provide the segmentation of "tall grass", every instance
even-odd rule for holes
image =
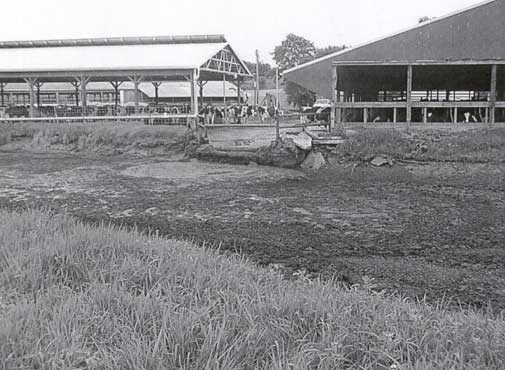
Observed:
[[[0,128],[0,145],[6,144],[18,140],[30,141],[31,147],[45,147],[64,146],[68,149],[95,149],[101,147],[119,148],[132,147],[144,148],[169,147],[178,146],[184,142],[186,128],[175,126],[148,126],[130,123],[121,124],[103,123],[29,123],[3,124]]]
[[[89,227],[63,215],[33,211],[11,213],[0,211],[0,369],[280,369],[505,369],[505,320],[485,314],[467,311],[455,312],[373,294],[358,289],[344,290],[327,283],[304,281],[288,282],[272,271],[261,269],[239,257],[226,257],[189,243],[144,236],[138,233],[103,226]]]
[[[337,148],[337,154],[350,160],[368,161],[375,156],[381,154],[400,159],[412,159],[430,161],[490,162],[505,162],[505,129],[501,128],[487,129],[478,129],[460,132],[434,132],[418,131],[410,135],[406,135],[400,131],[391,129],[368,129],[360,130],[351,135],[348,140]]]

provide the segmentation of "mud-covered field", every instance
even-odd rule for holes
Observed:
[[[505,309],[505,209],[504,170],[500,165],[463,164],[396,165],[392,168],[353,167],[336,164],[325,170],[312,174],[266,167],[213,164],[184,160],[179,156],[139,158],[124,155],[104,157],[96,154],[80,154],[0,151],[0,206],[12,208],[37,205],[61,209],[88,221],[104,221],[124,225],[136,225],[143,229],[177,238],[190,239],[226,250],[238,251],[258,262],[291,272],[302,270],[306,274],[330,276],[350,284],[365,284],[378,290],[397,291],[405,296],[438,301],[451,297],[457,302],[483,307],[489,304],[496,309]]]

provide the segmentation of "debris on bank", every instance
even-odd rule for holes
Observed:
[[[361,148],[355,148],[356,152],[344,150],[340,146],[348,141],[344,135],[338,135],[319,130],[308,130],[303,132],[285,133],[277,140],[272,142],[270,146],[266,146],[259,148],[250,148],[246,146],[228,147],[215,147],[209,144],[199,146],[196,150],[195,157],[201,160],[223,163],[247,165],[251,164],[265,165],[286,168],[299,168],[309,171],[316,171],[328,165],[343,164],[351,162],[359,162],[358,166],[363,164],[378,167],[393,167],[397,160],[389,155],[381,153],[373,153],[365,155],[360,152]],[[419,143],[421,151],[424,143]]]

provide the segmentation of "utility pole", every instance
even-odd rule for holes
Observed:
[[[280,109],[279,92],[279,74],[278,65],[276,68],[276,101],[277,109]]]
[[[260,51],[256,50],[256,95],[255,104],[257,108],[259,105],[259,52]]]

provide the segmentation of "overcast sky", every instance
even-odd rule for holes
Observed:
[[[228,40],[243,59],[253,61],[255,48],[259,50],[262,61],[271,62],[271,53],[276,45],[280,44],[287,34],[294,33],[313,41],[317,47],[332,45],[356,45],[414,25],[421,16],[437,17],[482,2],[478,0],[426,0],[420,1],[396,0],[302,0],[263,0],[245,1],[213,0],[121,0],[114,1],[98,0],[71,1],[47,0],[3,1],[0,28],[0,40],[119,36],[187,35],[192,34],[225,34]]]

